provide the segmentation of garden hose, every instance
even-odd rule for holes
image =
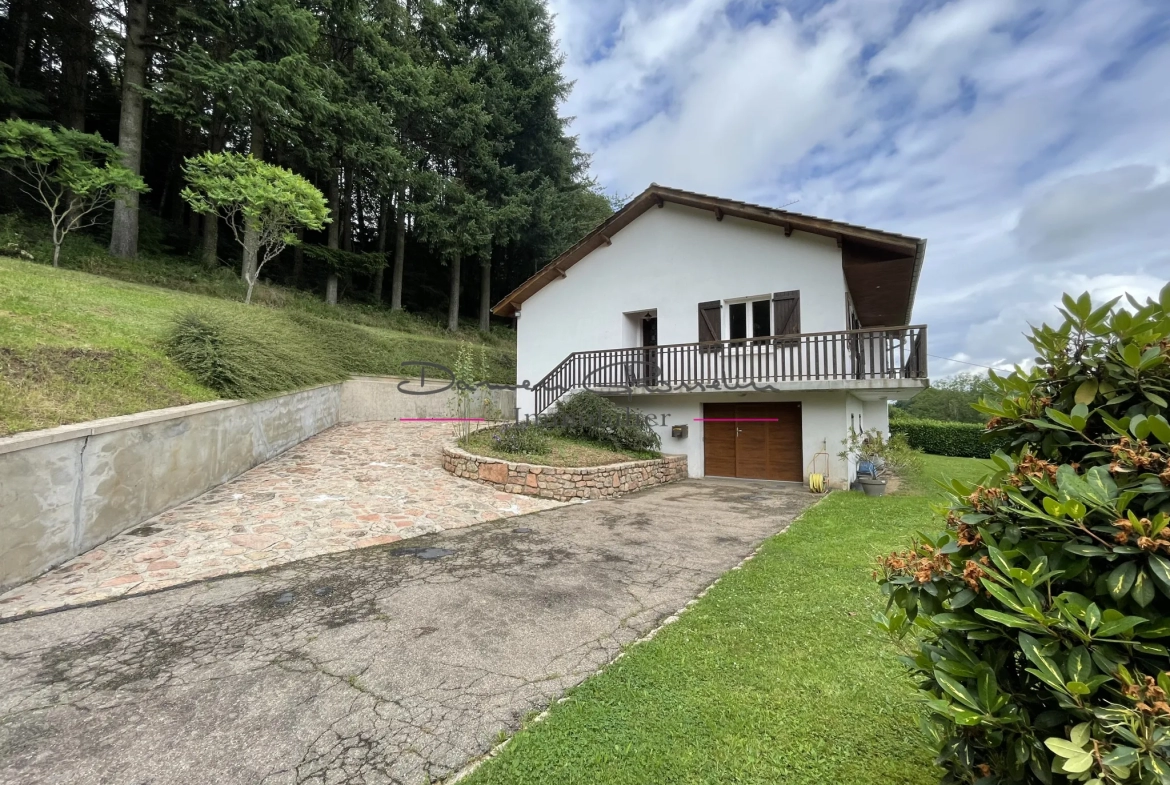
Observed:
[[[825,492],[825,480],[824,475],[817,473],[811,473],[809,476],[809,488],[811,492],[820,494]]]

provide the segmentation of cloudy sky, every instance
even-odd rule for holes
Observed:
[[[928,252],[914,317],[931,326],[931,353],[991,366],[1025,360],[1031,354],[1022,334],[1028,322],[1052,321],[1061,291],[1090,291],[1102,299],[1127,291],[1144,298],[1170,279],[1170,1],[1158,0],[550,0],[569,78],[577,82],[565,108],[603,186],[618,195],[632,195],[652,182],[776,206],[799,199],[790,209],[928,238]],[[931,375],[942,376],[972,367],[933,359]]]

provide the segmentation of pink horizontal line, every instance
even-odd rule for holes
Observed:
[[[485,418],[399,418],[399,421],[404,422],[485,422]]]
[[[695,418],[694,421],[699,422],[778,422],[778,418]]]

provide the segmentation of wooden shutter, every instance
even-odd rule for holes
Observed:
[[[698,304],[698,334],[700,343],[713,343],[721,340],[721,301],[711,301]]]
[[[777,292],[773,297],[774,320],[773,325],[774,334],[778,336],[789,335],[796,335],[801,332],[800,319],[800,298],[799,291]]]

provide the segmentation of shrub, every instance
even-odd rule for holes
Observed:
[[[549,451],[549,432],[535,423],[527,422],[510,423],[492,430],[492,444],[502,452],[517,454],[542,454]]]
[[[860,432],[851,427],[847,438],[842,441],[843,451],[837,455],[843,460],[852,459],[857,462],[867,461],[873,464],[879,478],[921,469],[921,454],[907,443],[901,434],[893,434],[889,439],[885,439],[881,431],[876,429]]]
[[[571,438],[584,438],[619,450],[638,451],[658,451],[661,442],[645,416],[639,413],[622,409],[610,401],[592,392],[581,391],[560,402],[552,414],[541,418],[541,424]]]
[[[931,454],[956,457],[988,458],[999,448],[1008,446],[1005,441],[987,433],[986,427],[972,423],[936,421],[897,416],[890,419],[890,433],[903,435],[910,446]]]
[[[1029,338],[1039,354],[1035,368],[992,379],[1002,400],[980,403],[992,431],[1010,442],[1010,454],[999,452],[991,460],[998,469],[977,486],[951,481],[946,529],[880,561],[879,581],[889,604],[878,625],[911,645],[905,661],[927,699],[924,725],[937,746],[945,783],[1170,783],[1170,655],[1163,641],[1170,636],[1170,424],[1167,420],[1170,372],[1170,292],[1168,285],[1157,300],[1118,310],[1115,300],[1094,309],[1087,294],[1075,300],[1065,296],[1061,326],[1035,328]]]
[[[322,345],[311,339],[311,334],[275,320],[245,317],[226,311],[189,312],[178,316],[167,340],[167,353],[180,367],[189,372],[202,384],[225,396],[233,398],[249,398],[342,379],[348,375],[342,365],[322,349]]]
[[[421,361],[450,366],[458,364],[455,343],[381,331],[348,322],[326,319],[295,310],[258,308],[243,312],[226,306],[179,314],[166,340],[167,355],[202,384],[227,397],[256,397],[346,378],[352,374],[417,376],[419,368],[408,363]],[[487,348],[482,353],[483,365],[490,381],[498,381],[512,374],[508,355]]]

